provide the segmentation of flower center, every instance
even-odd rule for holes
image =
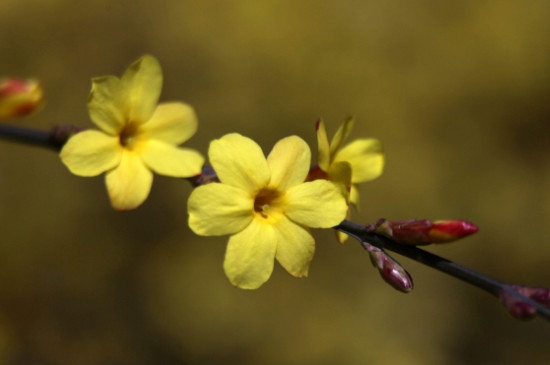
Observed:
[[[137,123],[133,122],[129,122],[124,125],[122,129],[119,133],[119,139],[121,146],[126,147],[124,148],[132,149],[136,138],[139,126]]]
[[[275,190],[269,189],[262,189],[256,194],[254,202],[254,211],[262,217],[262,218],[266,219],[271,217],[272,218],[278,214],[282,213],[282,197],[281,193]]]

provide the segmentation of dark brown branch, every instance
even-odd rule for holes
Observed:
[[[436,269],[456,278],[475,286],[501,299],[503,295],[515,298],[517,302],[509,304],[523,304],[533,307],[536,313],[547,320],[550,320],[550,308],[518,292],[517,287],[511,284],[504,283],[431,253],[414,246],[401,244],[385,236],[371,232],[363,225],[348,221],[344,221],[334,228],[351,236],[356,239],[361,243],[366,242],[379,248],[395,252],[418,262]],[[513,312],[516,308],[507,307],[512,314],[521,317]]]
[[[49,130],[42,130],[9,125],[0,123],[0,139],[2,139],[34,146],[41,147],[58,151],[61,149],[71,135],[84,129],[68,125],[57,126]]]

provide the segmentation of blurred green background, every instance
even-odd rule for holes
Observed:
[[[199,132],[186,144],[206,154],[209,141],[233,130],[254,138],[268,152],[277,140],[295,133],[316,149],[314,122],[322,115],[331,136],[347,115],[356,114],[355,137],[377,137],[383,142],[387,156],[386,172],[376,181],[361,186],[361,211],[352,215],[356,222],[370,223],[379,218],[466,219],[480,225],[478,235],[453,245],[429,248],[434,252],[499,279],[535,286],[550,286],[550,21],[549,1],[395,1],[257,1],[138,1],[1,0],[0,5],[0,74],[40,78],[48,95],[43,112],[18,124],[46,129],[65,122],[91,127],[85,104],[92,76],[120,75],[129,64],[146,52],[157,56],[164,70],[165,82],[161,101],[180,100],[193,104],[199,116]],[[156,176],[149,199],[136,211],[122,213],[111,210],[102,178],[81,178],[71,175],[52,151],[2,141],[0,148],[0,364],[19,364],[546,364],[550,354],[550,325],[541,319],[517,322],[489,294],[404,258],[400,260],[414,277],[416,289],[405,296],[386,285],[371,266],[367,254],[353,241],[339,246],[330,231],[316,231],[317,251],[308,279],[293,279],[277,265],[271,280],[256,292],[234,289],[223,274],[222,263],[227,237],[199,238],[187,228],[186,200],[192,188],[185,181]]]

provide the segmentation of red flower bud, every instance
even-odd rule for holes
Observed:
[[[43,91],[39,82],[35,80],[23,80],[12,78],[8,78],[0,81],[0,119],[10,119],[19,118],[30,114],[38,110],[43,105]]]
[[[500,294],[499,297],[502,303],[508,310],[511,315],[519,319],[529,319],[535,317],[538,311],[530,304],[524,301],[507,291],[503,290]],[[512,285],[511,287],[514,291],[535,301],[545,306],[550,308],[550,289],[538,287],[528,287],[517,285]]]
[[[453,241],[467,236],[475,233],[478,231],[478,227],[472,223],[464,221],[458,220],[450,220],[448,221],[437,221],[433,222],[430,231],[428,232],[428,236],[430,240],[430,243],[444,243]]]
[[[413,288],[413,283],[412,279],[406,270],[395,260],[381,249],[366,242],[362,242],[363,247],[368,251],[372,263],[378,270],[381,277],[394,288],[404,293],[410,292]]]
[[[478,231],[478,227],[471,223],[459,220],[439,221],[432,222],[428,220],[419,220],[389,221],[381,218],[374,226],[368,226],[377,233],[381,234],[394,239],[398,242],[403,243],[418,245],[437,243],[447,243],[470,235]]]

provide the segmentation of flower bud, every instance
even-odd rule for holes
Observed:
[[[405,293],[410,292],[413,288],[413,283],[412,279],[406,270],[395,260],[381,249],[366,242],[362,242],[363,247],[368,251],[372,263],[378,270],[381,277],[394,288]]]
[[[502,304],[506,307],[510,314],[516,318],[525,320],[526,319],[530,319],[536,316],[537,312],[536,308],[530,304],[522,300],[508,291],[502,290],[499,295],[499,298]],[[516,292],[528,298],[549,308],[550,308],[550,289],[539,287],[528,287],[517,285],[512,285],[511,288]]]
[[[478,231],[478,227],[472,223],[464,221],[458,220],[450,220],[446,221],[436,221],[432,223],[432,226],[428,233],[430,243],[442,243],[451,242],[458,239],[462,238],[475,233]]]
[[[464,221],[458,220],[438,221],[432,222],[428,220],[419,220],[389,221],[381,218],[374,226],[371,225],[367,226],[370,230],[394,239],[398,242],[408,244],[419,245],[437,243],[447,243],[470,235],[478,231],[478,227],[471,223]]]
[[[38,110],[43,105],[43,91],[39,82],[31,79],[27,80],[22,80],[14,78],[6,78],[0,82],[0,119],[12,119],[24,117]]]

